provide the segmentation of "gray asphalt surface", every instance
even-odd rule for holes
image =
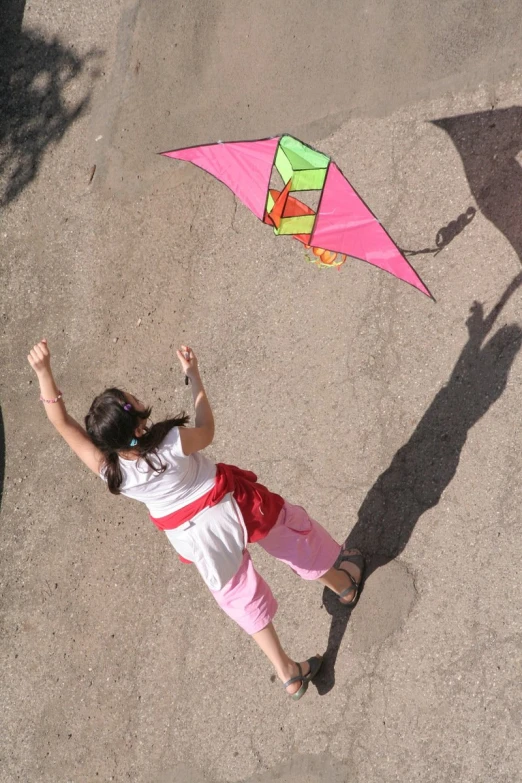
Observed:
[[[138,783],[373,783],[384,781],[515,783],[521,779],[520,446],[522,198],[521,24],[519,3],[394,1],[249,4],[229,1],[190,3],[27,3],[8,0],[3,23],[1,157],[2,253],[0,432],[2,637],[0,783],[92,783],[111,780]],[[306,507],[337,536],[361,547],[370,558],[369,577],[356,610],[349,617],[316,585],[305,584],[254,547],[252,554],[281,604],[276,623],[286,649],[298,659],[327,650],[324,672],[298,705],[287,698],[254,644],[219,611],[194,570],[178,563],[171,547],[136,504],[110,496],[53,435],[40,407],[26,353],[40,336],[49,338],[58,379],[71,413],[81,418],[99,389],[117,383],[154,404],[156,417],[190,405],[173,351],[184,340],[196,348],[217,419],[213,457],[256,470],[264,483]],[[306,263],[298,243],[273,236],[221,184],[197,169],[156,156],[157,151],[220,139],[258,138],[287,131],[331,154],[419,271],[437,303],[361,261],[350,262],[340,271],[321,271]]]

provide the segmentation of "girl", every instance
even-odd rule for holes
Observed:
[[[302,697],[322,665],[322,656],[316,655],[302,662],[294,662],[282,648],[272,622],[278,606],[268,585],[255,570],[246,545],[256,541],[270,554],[288,564],[301,578],[319,581],[337,593],[341,602],[348,607],[356,605],[365,562],[359,550],[345,550],[300,507],[292,505],[257,482],[254,474],[229,465],[215,464],[200,452],[213,442],[214,432],[213,414],[200,377],[197,360],[191,348],[182,345],[177,355],[184,373],[191,383],[195,412],[195,427],[185,427],[189,418],[183,415],[149,425],[151,409],[130,393],[111,387],[95,398],[85,419],[85,429],[68,414],[51,370],[50,352],[45,338],[31,349],[28,359],[39,380],[40,398],[50,421],[81,460],[105,481],[111,493],[124,495],[145,503],[154,524],[165,532],[183,560],[194,563],[221,608],[251,635],[269,659],[288,694],[296,700]]]

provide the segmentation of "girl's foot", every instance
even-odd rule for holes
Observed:
[[[302,676],[305,677],[310,673],[310,665],[308,661],[300,662],[301,674],[297,662],[291,662],[291,666],[280,678],[284,683],[293,678]],[[303,680],[297,680],[286,687],[286,692],[290,695],[297,693],[303,684]]]
[[[291,672],[297,670],[288,680],[283,680],[283,684],[288,693],[293,700],[299,700],[306,692],[310,683],[318,673],[323,663],[323,656],[318,654],[299,664],[291,661],[287,671]]]
[[[339,600],[343,605],[354,606],[357,600],[360,584],[364,571],[364,559],[361,553],[358,549],[343,549],[335,566],[336,570],[345,572],[347,577],[347,586],[339,595]]]

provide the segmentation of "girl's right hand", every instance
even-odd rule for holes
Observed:
[[[184,374],[189,378],[197,377],[199,373],[198,364],[198,360],[190,347],[182,345],[180,349],[177,352],[177,356],[180,362]]]
[[[51,366],[51,355],[47,344],[47,340],[44,338],[32,348],[27,357],[29,363],[38,375],[44,372],[50,372]]]

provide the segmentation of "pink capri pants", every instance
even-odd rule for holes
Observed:
[[[266,537],[257,543],[273,556],[288,565],[297,575],[306,580],[315,580],[324,575],[334,564],[342,548],[319,523],[311,519],[303,508],[285,502],[275,525]],[[277,603],[268,585],[255,569],[249,551],[245,549],[241,566],[232,579],[220,591],[211,591],[220,607],[249,634],[253,634],[265,628],[273,619],[277,610]]]

